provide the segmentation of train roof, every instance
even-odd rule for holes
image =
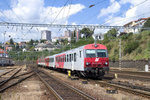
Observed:
[[[48,56],[44,57],[46,58],[50,57],[51,56],[51,57],[55,55],[58,55],[63,54],[69,51],[73,51],[77,49],[107,49],[107,47],[106,46],[101,44],[97,44],[96,48],[95,45],[96,44],[86,44],[88,45],[84,45],[73,49],[69,50],[56,54]]]
[[[85,45],[84,48],[85,49],[107,49],[107,47],[105,45],[99,44],[94,45],[96,44],[87,44],[89,45]]]

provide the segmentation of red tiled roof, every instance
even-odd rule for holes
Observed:
[[[0,48],[0,53],[4,53],[4,50]],[[7,53],[6,50],[5,53]]]
[[[136,23],[137,22],[142,20],[146,20],[150,18],[150,17],[146,17],[148,18],[141,18],[137,20],[135,20]],[[125,26],[133,22],[134,22],[134,21],[132,21],[128,23],[122,26]]]

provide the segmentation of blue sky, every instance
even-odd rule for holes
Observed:
[[[110,25],[121,25],[121,26],[133,20],[137,20],[137,19],[150,16],[150,0],[0,0],[0,22],[10,22],[21,23],[19,22],[28,23],[43,23],[64,24],[91,24]],[[0,27],[0,37],[4,37],[2,33],[5,31],[7,32],[6,38],[10,35],[13,38],[23,37],[27,39],[31,39],[31,37],[34,39],[39,39],[40,37],[40,30],[44,29],[46,28],[41,28],[37,29],[33,28],[34,29],[29,32],[29,28],[23,28],[23,30],[20,29],[16,27],[14,28],[12,27],[8,28],[4,27]],[[51,29],[49,30],[53,30],[53,37],[63,35],[63,31],[66,29],[62,29],[60,30],[58,35],[57,33],[59,29]],[[94,5],[93,7],[89,8],[90,5]],[[101,31],[97,30],[95,31],[98,33]]]

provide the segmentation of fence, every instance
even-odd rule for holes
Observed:
[[[148,60],[135,60],[137,61],[129,60],[122,60],[121,62],[121,66],[120,64],[121,68],[134,68],[138,70],[143,71],[145,70],[145,65],[149,65],[150,67],[150,59]],[[119,67],[119,61],[110,61],[109,63],[110,67],[120,68]]]

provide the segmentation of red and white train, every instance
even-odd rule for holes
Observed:
[[[43,66],[52,68],[65,70],[69,70],[73,71],[73,72],[86,77],[99,77],[104,76],[105,72],[108,72],[109,70],[109,60],[107,51],[107,47],[101,44],[90,44],[86,45],[70,50],[57,54],[50,56],[44,57],[46,58],[39,58],[37,61],[38,66]]]

